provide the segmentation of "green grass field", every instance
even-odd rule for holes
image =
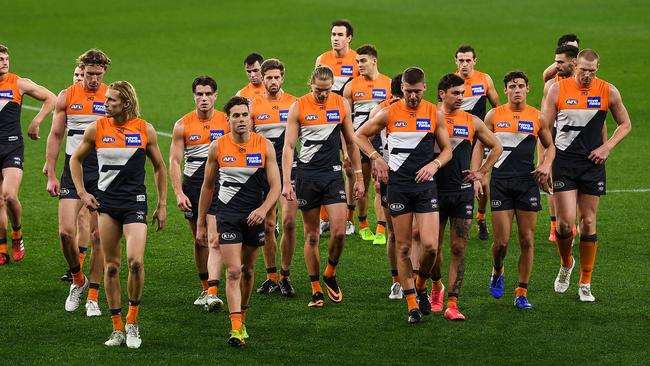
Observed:
[[[276,2],[122,1],[97,4],[79,1],[21,1],[3,3],[0,42],[11,48],[11,72],[31,78],[56,93],[69,85],[75,58],[91,46],[103,49],[114,60],[105,81],[127,80],[133,83],[140,97],[142,114],[160,131],[170,132],[175,121],[193,107],[190,85],[195,76],[208,73],[219,81],[219,107],[247,81],[241,63],[252,50],[284,61],[288,70],[284,89],[297,96],[307,92],[306,81],[317,55],[329,48],[329,21],[342,17],[350,18],[355,27],[354,48],[371,41],[380,52],[380,71],[391,76],[414,64],[426,70],[430,88],[425,97],[432,101],[439,76],[454,70],[453,53],[460,43],[470,43],[478,49],[478,69],[491,74],[503,101],[501,77],[515,67],[526,71],[531,79],[530,104],[540,107],[542,70],[552,61],[555,43],[560,34],[574,32],[580,36],[582,46],[596,49],[601,55],[600,77],[615,84],[621,91],[634,126],[628,138],[614,151],[608,163],[608,189],[626,191],[609,193],[601,202],[598,234],[601,245],[593,278],[594,304],[581,304],[577,299],[577,272],[566,295],[555,295],[552,285],[559,265],[554,244],[548,243],[548,214],[541,211],[536,239],[536,260],[528,294],[535,311],[519,312],[512,305],[512,292],[516,282],[517,243],[513,243],[505,264],[507,296],[500,300],[491,299],[486,288],[491,265],[489,242],[480,242],[473,232],[466,256],[467,270],[459,304],[469,320],[453,324],[439,315],[430,315],[422,325],[407,325],[404,304],[386,298],[391,281],[384,247],[370,245],[356,237],[349,239],[337,274],[346,298],[339,306],[328,302],[321,310],[307,309],[310,291],[301,249],[301,231],[291,277],[298,293],[294,299],[253,295],[247,324],[251,337],[245,351],[229,349],[225,343],[230,324],[226,314],[209,314],[191,304],[200,291],[192,256],[192,238],[171,192],[168,201],[168,227],[159,234],[150,229],[146,255],[146,282],[140,315],[143,344],[140,350],[109,349],[102,345],[112,330],[102,286],[99,299],[104,316],[87,320],[82,309],[70,315],[62,308],[69,288],[57,279],[67,267],[59,248],[57,229],[57,200],[47,196],[42,170],[49,119],[42,125],[40,141],[26,140],[25,176],[21,192],[27,255],[23,262],[0,267],[0,358],[3,364],[188,364],[192,363],[241,364],[574,364],[648,364],[650,313],[646,288],[650,274],[648,207],[650,182],[646,167],[649,130],[643,119],[647,96],[646,60],[650,57],[650,29],[647,24],[650,3],[639,1],[509,2],[444,2],[332,1],[324,3],[301,0]],[[259,254],[256,285],[264,278],[264,265]],[[23,110],[24,131],[36,112]],[[161,136],[162,155],[167,156],[170,140]],[[153,192],[152,172],[148,172],[149,193]],[[23,104],[35,106],[36,102],[27,98]],[[610,117],[608,124],[610,132],[616,127]]]

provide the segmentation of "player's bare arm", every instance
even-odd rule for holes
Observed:
[[[545,192],[550,193],[552,185],[550,180],[551,178],[552,164],[555,157],[555,147],[552,138],[551,133],[549,129],[542,119],[540,114],[540,126],[538,131],[539,145],[541,147],[538,152],[542,151],[538,156],[538,164],[536,168],[533,172],[539,185]]]
[[[85,207],[92,211],[96,210],[100,205],[94,196],[86,191],[84,184],[82,163],[87,156],[95,149],[96,123],[92,122],[85,130],[82,141],[70,159],[70,169],[72,178],[79,197],[83,203]]]
[[[501,155],[503,148],[501,142],[496,137],[492,131],[488,128],[484,122],[477,117],[473,116],[473,124],[477,141],[480,141],[481,145],[491,149],[484,163],[476,170],[471,170],[465,171],[466,175],[464,179],[468,182],[473,181],[480,181],[485,176],[486,176]]]
[[[158,200],[157,207],[152,216],[152,224],[157,223],[157,232],[164,228],[166,221],[166,209],[167,187],[167,183],[166,168],[158,144],[156,131],[151,124],[147,123],[147,127],[148,143],[146,148],[146,152],[151,162],[154,171],[155,183],[157,191]]]
[[[247,219],[247,224],[250,226],[258,225],[264,222],[264,220],[269,210],[274,208],[277,201],[279,199],[281,188],[280,176],[276,158],[275,150],[271,142],[267,140],[266,143],[266,159],[265,168],[269,190],[263,203],[256,209],[250,213]]]
[[[202,246],[208,246],[207,235],[207,221],[206,219],[208,210],[212,202],[215,186],[215,182],[217,178],[217,174],[219,167],[217,155],[218,147],[218,140],[214,140],[210,145],[204,173],[204,180],[201,189],[198,211],[196,239]]]
[[[588,159],[597,164],[604,164],[613,148],[624,139],[631,130],[632,127],[630,118],[626,108],[623,102],[619,91],[614,86],[610,84],[609,91],[610,105],[610,109],[617,126],[612,135],[604,144],[591,152]]]
[[[54,109],[57,99],[55,95],[51,91],[27,78],[20,78],[18,81],[18,86],[22,94],[26,94],[43,103],[41,108],[28,127],[28,136],[33,140],[37,140],[40,138],[39,133],[40,125],[48,114]]]
[[[415,182],[420,183],[425,182],[431,179],[439,169],[450,161],[452,157],[452,150],[447,129],[444,122],[445,121],[443,112],[439,109],[436,112],[436,122],[435,138],[440,150],[438,157],[420,169],[416,174]]]
[[[354,189],[353,196],[356,201],[363,196],[365,189],[363,181],[363,175],[361,171],[361,162],[359,149],[354,142],[354,132],[352,124],[351,110],[350,104],[344,104],[345,112],[345,117],[341,125],[342,129],[341,130],[343,135],[344,141],[355,175]]]
[[[291,175],[296,142],[298,138],[300,126],[298,119],[299,115],[299,106],[297,102],[294,102],[290,108],[287,119],[287,124],[285,132],[285,139],[283,148],[282,165],[282,169],[284,173],[282,185],[282,194],[288,201],[292,201],[296,199],[295,192],[291,183]]]
[[[60,92],[56,99],[54,112],[50,132],[47,139],[46,148],[46,155],[45,164],[43,173],[45,174],[48,180],[46,189],[50,196],[55,197],[59,195],[60,191],[60,183],[56,175],[56,165],[62,141],[65,137],[66,125],[66,90]]]
[[[184,141],[184,127],[180,120],[176,122],[173,130],[169,156],[169,172],[172,185],[177,201],[177,205],[181,211],[187,212],[191,211],[191,204],[189,198],[184,193],[182,187],[181,164],[181,160],[183,159]]]
[[[499,96],[494,86],[494,84],[490,76],[486,74],[487,90],[487,97],[492,107],[493,108],[498,106],[501,104],[500,101]]]
[[[381,109],[376,107],[373,111],[378,110],[373,116],[371,111],[372,117],[357,130],[354,136],[354,141],[361,151],[373,161],[372,167],[374,176],[378,178],[382,183],[387,184],[388,180],[388,165],[381,157],[379,153],[373,147],[369,140],[387,126],[388,120],[388,108]]]

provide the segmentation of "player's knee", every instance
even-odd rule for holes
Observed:
[[[399,243],[398,241],[397,246],[397,250],[399,259],[403,261],[410,261],[410,253],[411,249],[409,245],[406,243]]]
[[[319,245],[320,237],[317,233],[306,233],[305,236],[305,245],[308,246],[315,246],[317,247]]]
[[[136,273],[134,274],[140,273],[143,269],[143,263],[141,260],[131,259],[128,262],[129,271],[132,273]]]
[[[452,245],[451,248],[451,252],[452,256],[459,257],[463,257],[465,253],[465,246],[463,245]]]
[[[343,228],[338,229],[334,230],[331,233],[331,240],[336,243],[342,243],[344,240],[345,236],[345,232]]]
[[[534,234],[530,232],[526,232],[526,233],[521,232],[520,231],[519,236],[520,247],[522,251],[525,250],[531,250],[533,249],[534,241]]]
[[[241,275],[242,279],[248,281],[250,281],[253,277],[254,273],[254,269],[252,266],[248,266],[244,265],[243,267],[242,265]]]
[[[0,194],[0,209],[5,209],[3,208],[7,205],[6,204],[5,198],[3,194]]]
[[[573,227],[573,223],[568,222],[558,221],[556,227],[557,232],[562,236],[567,236],[571,235]]]
[[[231,281],[236,281],[240,279],[242,274],[242,272],[241,267],[237,266],[238,267],[229,267],[227,271],[227,279]]]
[[[112,262],[105,262],[104,269],[105,272],[107,276],[113,278],[113,277],[117,277],[119,276],[120,266],[118,263]]]
[[[63,245],[67,246],[68,245],[73,245],[75,242],[75,234],[73,229],[71,228],[65,228],[61,227],[60,229],[59,227],[59,233],[60,239]]]
[[[431,241],[427,240],[421,242],[422,249],[425,255],[429,256],[433,256],[437,255],[438,252],[437,247],[434,242],[435,241]]]
[[[499,252],[497,253],[503,252],[507,250],[508,241],[507,240],[499,239],[495,238],[493,245],[494,251]]]
[[[283,220],[283,232],[288,233],[294,233],[296,229],[296,220],[295,216],[291,216],[293,217],[288,217]]]
[[[269,237],[272,236],[274,237],[275,235],[275,222],[271,220],[265,220],[264,227],[265,236]]]
[[[15,192],[4,192],[3,197],[7,205],[13,205],[19,202],[18,199],[17,193]]]
[[[587,216],[585,216],[581,217],[580,224],[581,222],[581,228],[587,228],[591,229],[591,228],[595,227],[595,217],[591,215]]]

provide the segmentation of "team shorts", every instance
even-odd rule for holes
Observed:
[[[100,206],[97,211],[101,214],[108,214],[109,216],[123,225],[135,223],[140,223],[147,224],[147,206],[146,202],[129,202],[118,206],[115,202],[111,202],[112,204],[109,208],[100,202]]]
[[[386,184],[385,184],[380,182],[380,196],[381,206],[385,208],[388,208],[387,186]]]
[[[202,183],[195,183],[185,180],[182,184],[182,188],[183,192],[188,198],[190,202],[191,206],[191,211],[184,212],[184,217],[189,220],[196,221],[198,217],[199,201],[201,191]],[[212,203],[208,209],[208,215],[216,215],[217,211],[218,193],[218,189],[214,189]]]
[[[559,192],[576,190],[580,193],[591,195],[600,196],[606,194],[606,173],[604,164],[597,164],[585,159],[572,159],[558,156],[554,159],[552,170],[554,191]]]
[[[10,168],[14,168],[23,169],[24,155],[24,144],[22,140],[11,142],[2,142],[0,145],[0,169]]]
[[[306,210],[325,205],[347,202],[343,178],[341,174],[332,175],[328,178],[324,178],[320,179],[316,176],[309,177],[309,172],[301,172],[297,176],[295,188],[298,206],[299,209]]]
[[[473,191],[467,191],[469,192],[447,193],[438,195],[438,200],[440,216],[440,222],[446,222],[448,218],[467,219],[473,219],[473,214],[474,202]]]
[[[252,226],[248,226],[247,221],[248,214],[244,215],[238,213],[228,212],[229,213],[220,212],[217,216],[217,227],[219,234],[219,243],[224,245],[231,244],[241,243],[244,245],[259,247],[263,246],[265,242],[264,223]]]
[[[493,178],[490,180],[491,210],[496,211],[512,210],[531,211],[535,212],[541,210],[540,191],[537,183],[532,175],[530,177],[510,178]]]
[[[436,188],[431,188],[420,191],[412,192],[403,192],[392,190],[389,185],[387,193],[387,197],[389,213],[392,216],[397,216],[408,213],[424,213],[437,212],[439,208]]]
[[[59,200],[68,199],[74,199],[79,200],[80,198],[71,176],[70,172],[68,167],[66,166],[61,177],[60,184]],[[97,192],[97,180],[84,182],[84,189],[92,195],[96,196]]]

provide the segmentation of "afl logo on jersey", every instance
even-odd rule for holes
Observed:
[[[213,141],[219,138],[224,135],[225,130],[210,130],[210,141]]]
[[[316,121],[318,118],[318,116],[314,114],[310,114],[305,117],[305,121]]]
[[[519,121],[518,124],[518,132],[523,133],[533,133],[534,131],[534,126],[533,122],[527,121]]]
[[[330,110],[326,111],[327,122],[340,122],[340,114],[338,110]]]
[[[510,123],[508,122],[498,122],[497,124],[497,128],[501,129],[505,129],[510,127]]]
[[[467,126],[454,126],[453,129],[453,136],[455,137],[468,138],[469,136],[469,130]]]
[[[397,128],[407,127],[405,126],[407,126],[407,122],[405,121],[396,121],[392,124]]]
[[[260,121],[269,120],[270,118],[269,114],[261,114],[257,116],[256,119]]]
[[[579,103],[577,99],[568,99],[564,102],[568,105],[578,105],[578,103]]]
[[[10,100],[14,98],[13,90],[0,90],[0,99],[8,99]]]
[[[372,98],[375,99],[386,99],[387,96],[386,89],[372,89]]]
[[[236,161],[236,157],[235,156],[227,155],[229,156],[224,156],[222,159],[222,161],[227,163],[230,162],[234,162]]]
[[[355,92],[353,96],[353,98],[361,98],[365,96],[365,92]]]
[[[354,72],[354,70],[353,66],[347,65],[342,65],[341,68],[341,75],[344,76],[353,76]]]
[[[125,137],[125,145],[128,146],[135,146],[139,147],[142,143],[141,135],[139,134],[126,134]]]
[[[600,108],[601,106],[601,97],[588,97],[587,100],[587,107],[590,108]]]
[[[263,163],[261,154],[259,153],[255,153],[257,154],[246,154],[246,162],[247,166],[252,167],[261,167]]]
[[[193,134],[188,137],[188,141],[198,141],[201,137],[201,135],[197,134]]]
[[[472,85],[471,89],[472,91],[472,95],[482,95],[486,92],[485,91],[484,85]]]
[[[78,111],[83,109],[83,105],[81,104],[73,104],[71,105],[70,105],[69,109],[72,110],[76,110]]]
[[[93,113],[105,115],[105,106],[103,102],[93,102]]]
[[[280,110],[279,113],[280,122],[286,122],[288,120],[288,116],[289,110]]]
[[[113,143],[117,140],[114,137],[110,136],[103,136],[102,139],[102,143],[108,144]]]
[[[431,128],[431,123],[430,119],[422,118],[417,118],[416,121],[416,130],[430,130]]]

